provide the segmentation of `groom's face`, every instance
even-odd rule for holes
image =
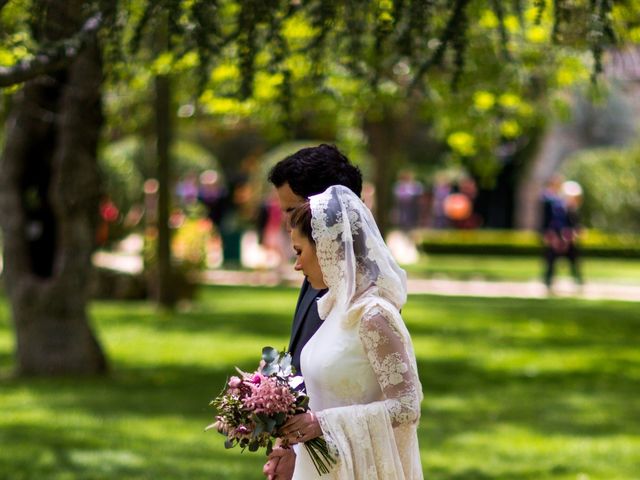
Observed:
[[[292,191],[288,183],[284,183],[284,184],[276,189],[277,194],[279,201],[281,210],[285,213],[287,222],[287,229],[289,229],[289,217],[292,211],[298,206],[305,202],[307,200],[305,198],[298,195]]]

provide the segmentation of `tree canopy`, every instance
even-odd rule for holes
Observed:
[[[86,305],[97,208],[100,193],[97,157],[100,135],[109,142],[132,134],[157,138],[160,170],[167,173],[171,119],[197,116],[232,121],[246,117],[258,122],[277,140],[293,135],[309,119],[327,129],[325,135],[347,146],[367,142],[377,158],[376,176],[382,188],[393,177],[388,169],[403,126],[421,117],[447,149],[447,163],[462,165],[487,182],[500,170],[500,151],[519,148],[547,117],[547,109],[557,103],[556,89],[578,82],[599,79],[606,50],[624,41],[640,41],[640,6],[636,1],[590,0],[349,0],[0,0],[0,117],[10,111],[0,168],[0,220],[4,232],[5,272],[17,333],[17,356],[23,373],[105,372],[107,363],[87,320]],[[104,134],[101,105],[105,107],[108,128]],[[166,195],[159,194],[159,205],[167,207]]]
[[[432,117],[443,120],[438,129],[458,157],[485,156],[497,137],[515,138],[535,117],[530,101],[546,87],[564,85],[601,73],[603,52],[616,42],[638,39],[640,8],[634,1],[590,0],[515,0],[507,3],[494,0],[413,0],[347,1],[250,0],[241,2],[220,0],[106,1],[86,2],[86,22],[81,30],[57,42],[38,42],[36,32],[43,17],[31,6],[56,3],[17,0],[0,2],[3,46],[0,50],[0,86],[6,87],[55,69],[75,55],[90,32],[101,27],[108,77],[127,90],[145,89],[154,73],[173,73],[185,81],[177,99],[181,105],[194,104],[206,115],[253,115],[285,128],[309,112],[311,102],[317,115],[340,108],[360,110],[403,100],[426,99]],[[121,107],[136,99],[130,94],[113,101]],[[490,126],[496,131],[476,130],[469,124]],[[499,122],[483,122],[489,114],[501,117]],[[161,31],[167,34],[166,46],[159,48]],[[340,128],[350,123],[346,114],[338,121]],[[450,124],[462,123],[456,131]]]

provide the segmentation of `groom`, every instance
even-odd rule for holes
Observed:
[[[332,185],[344,185],[361,197],[362,177],[360,170],[355,166],[333,145],[322,144],[315,147],[304,148],[277,163],[271,170],[268,179],[275,187],[282,211],[288,216],[294,208],[306,201],[309,197],[323,192]],[[292,363],[300,374],[304,375],[300,367],[300,352],[319,327],[321,323],[315,301],[327,291],[313,289],[305,277],[297,302],[288,349],[292,356]],[[264,474],[271,480],[288,480],[292,476],[295,460],[295,454],[292,449],[281,449],[275,448],[263,469]]]

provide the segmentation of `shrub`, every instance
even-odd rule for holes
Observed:
[[[499,230],[422,230],[415,232],[416,244],[420,250],[427,253],[480,254],[509,255],[541,255],[543,247],[538,233],[531,231]],[[582,253],[587,256],[618,257],[627,257],[640,258],[640,236],[629,234],[617,234],[605,233],[595,230],[584,230],[579,241]]]
[[[185,218],[173,232],[171,245],[173,266],[173,277],[172,281],[178,299],[193,297],[198,279],[198,274],[207,267],[207,257],[213,234],[211,222],[207,219],[197,218]],[[157,232],[153,229],[148,229],[145,235],[144,254],[145,271],[148,277],[150,293],[153,297],[158,286],[154,283],[157,278]]]
[[[596,149],[580,152],[568,160],[564,169],[565,176],[582,184],[584,192],[584,200],[581,210],[582,222],[588,227],[606,231],[623,232],[640,232],[640,144],[627,149]]]

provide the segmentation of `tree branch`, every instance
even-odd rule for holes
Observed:
[[[463,34],[467,27],[463,23],[461,26],[461,21],[464,17],[464,11],[470,0],[457,0],[453,6],[451,14],[444,30],[440,37],[440,43],[432,55],[420,65],[408,91],[412,92],[417,89],[419,84],[426,73],[432,66],[437,65],[441,62],[449,44],[454,40],[456,36]]]
[[[0,67],[0,87],[6,87],[22,83],[38,76],[58,70],[69,64],[78,54],[91,36],[95,34],[102,24],[103,16],[100,11],[87,20],[79,32],[73,37],[59,43],[55,47],[38,53],[32,58],[18,62],[16,65],[9,67]],[[8,0],[0,0],[0,10],[4,3],[8,2]]]

